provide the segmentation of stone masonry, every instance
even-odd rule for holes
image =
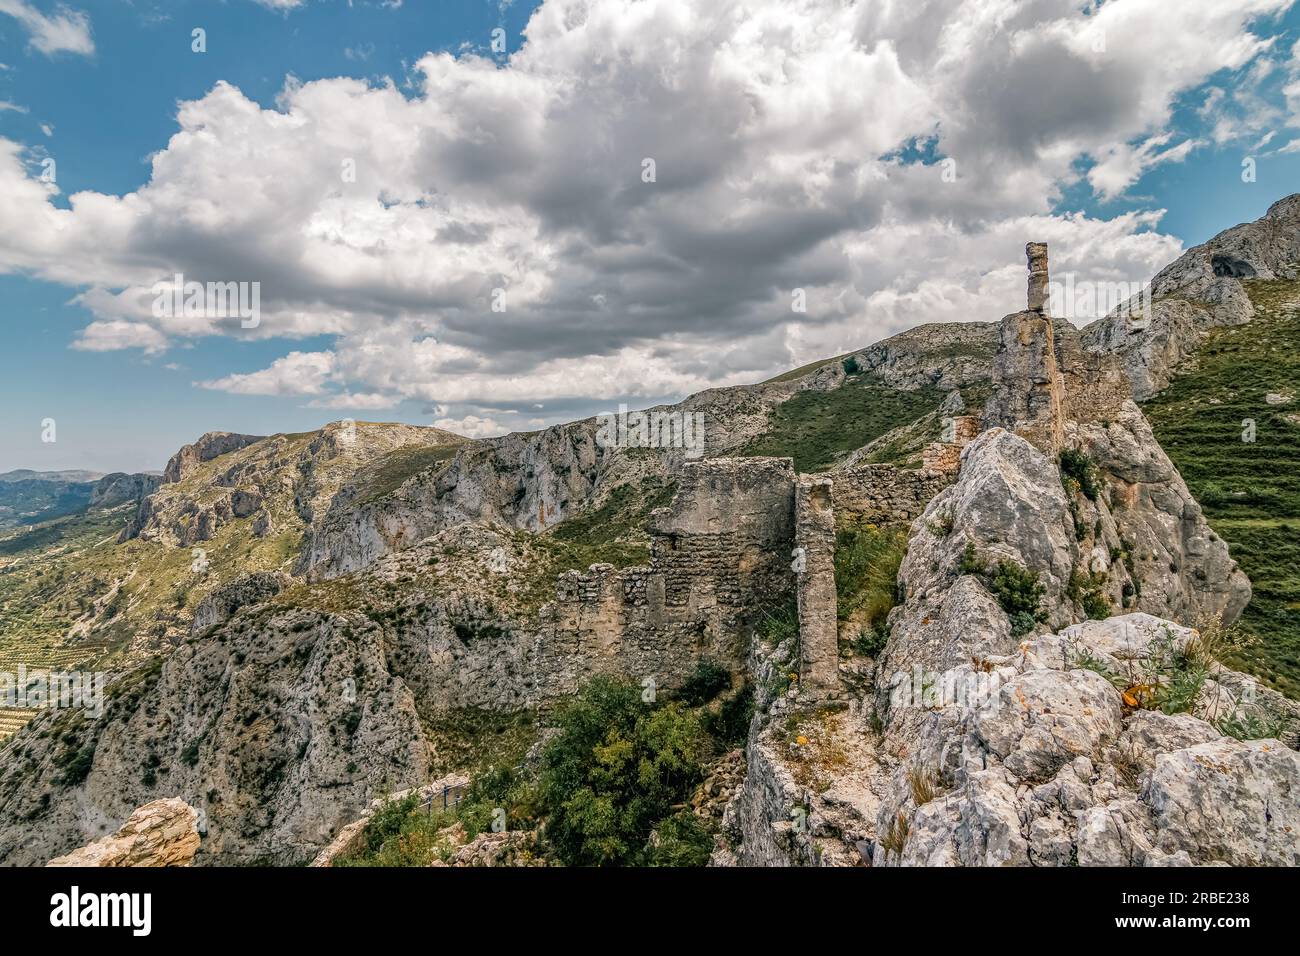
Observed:
[[[802,696],[821,701],[836,696],[839,687],[837,598],[834,569],[835,519],[832,504],[832,481],[827,478],[800,476],[795,491],[795,510],[797,598],[801,653],[800,672]]]
[[[748,458],[744,459],[708,459],[686,465],[672,506],[655,510],[648,529],[651,536],[651,566],[616,569],[609,565],[595,565],[586,572],[570,571],[560,576],[545,635],[534,649],[531,671],[538,676],[534,693],[543,698],[570,692],[590,673],[612,670],[667,686],[682,681],[703,656],[740,668],[749,650],[746,635],[763,611],[789,600],[793,590],[794,506],[795,476],[790,459]],[[576,660],[587,670],[571,673]]]
[[[1048,272],[1046,243],[1028,243],[1026,249],[1029,270],[1027,310],[1003,317],[1000,327],[1000,346],[994,362],[994,392],[985,410],[984,427],[1002,426],[1025,438],[1053,459],[1064,445],[1065,422],[1103,422],[1115,419],[1131,393],[1127,378],[1113,354],[1085,351],[1078,330],[1066,320],[1054,320],[1048,312]]]

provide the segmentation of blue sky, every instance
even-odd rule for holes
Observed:
[[[211,429],[258,433],[306,430],[341,417],[438,423],[477,435],[540,426],[615,406],[675,399],[704,386],[745,381],[930,320],[994,319],[1020,304],[1005,292],[1023,285],[1015,252],[1036,228],[1080,270],[1145,278],[1175,254],[1300,188],[1296,119],[1300,10],[1283,0],[1251,0],[1260,16],[1187,13],[1160,39],[1145,37],[1160,5],[1114,0],[1085,16],[1045,0],[1043,21],[1019,24],[1028,45],[1062,43],[1060,23],[1113,23],[1104,54],[1076,51],[1097,89],[1049,114],[1039,137],[1018,126],[1026,75],[1006,70],[1001,33],[973,43],[968,65],[926,63],[939,41],[915,21],[879,23],[791,12],[787,37],[779,5],[763,5],[761,36],[682,0],[638,10],[612,1],[583,12],[574,0],[523,34],[537,3],[302,1],[286,10],[252,0],[0,0],[0,137],[13,143],[29,183],[48,156],[57,162],[57,193],[1,206],[0,468],[157,470],[176,447]],[[154,331],[121,292],[172,272],[166,243],[152,238],[218,211],[237,223],[254,206],[265,260],[302,254],[303,272],[267,264],[271,319],[259,333]],[[387,169],[366,195],[305,196],[301,179],[341,123]],[[196,229],[183,259],[190,271],[237,254],[239,236]],[[928,172],[939,156],[955,155],[966,186],[937,206]],[[504,319],[474,305],[493,282],[506,284],[523,308]],[[642,155],[660,156],[659,193],[644,200],[634,166]],[[304,148],[301,178],[288,145],[262,148],[281,116],[301,123],[285,142]],[[203,104],[189,128],[211,144],[173,143],[181,101]],[[950,282],[899,261],[921,245]],[[114,198],[111,217],[69,202],[79,192]],[[794,286],[814,290],[808,316],[782,308]],[[791,44],[786,79],[765,76],[783,42]],[[917,135],[934,135],[934,156],[899,152]],[[970,1],[935,4],[935,18],[970,16]],[[191,51],[193,28],[206,30],[207,52]],[[1256,159],[1256,182],[1242,182],[1243,157]],[[506,53],[488,47],[496,27],[505,29]],[[1236,32],[1207,50],[1207,29]],[[41,441],[44,419],[56,420],[57,441]],[[329,240],[301,249],[295,239],[309,233]],[[860,103],[839,82],[877,94]],[[170,160],[163,175],[150,162],[161,150]],[[51,210],[70,211],[56,230]]]

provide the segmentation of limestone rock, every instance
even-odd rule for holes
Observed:
[[[192,621],[191,633],[196,633],[227,620],[242,608],[262,602],[274,596],[290,584],[292,579],[282,572],[258,572],[238,579],[209,593],[196,607]]]
[[[1121,359],[1139,401],[1164,389],[1175,370],[1195,352],[1205,332],[1217,327],[1245,323],[1253,317],[1253,308],[1240,280],[1244,278],[1297,278],[1300,260],[1300,193],[1275,202],[1261,220],[1236,226],[1191,249],[1156,275],[1151,284],[1152,307],[1135,322],[1130,309],[1122,308],[1086,327],[1083,337],[1088,350],[1113,352]]]
[[[162,483],[172,483],[179,482],[195,472],[201,464],[261,440],[265,436],[256,436],[214,431],[206,433],[195,442],[184,446],[169,460],[162,476]]]
[[[200,845],[200,837],[197,826],[198,815],[194,808],[176,797],[154,801],[136,809],[113,836],[102,838],[66,855],[49,860],[48,867],[146,867],[189,866]]]

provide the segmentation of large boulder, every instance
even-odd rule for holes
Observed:
[[[47,866],[58,867],[145,867],[190,866],[201,842],[198,827],[198,812],[178,797],[153,801],[135,810],[115,834],[95,841],[68,854],[50,860]]]

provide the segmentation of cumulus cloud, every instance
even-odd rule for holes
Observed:
[[[1172,136],[1170,132],[1149,138],[1137,146],[1120,143],[1105,150],[1096,164],[1088,172],[1088,182],[1102,199],[1107,200],[1115,198],[1124,192],[1148,170],[1163,163],[1183,161],[1191,150],[1202,143],[1197,139],[1188,139],[1166,148]]]
[[[471,438],[483,438],[501,436],[510,430],[492,419],[470,415],[460,419],[443,418],[433,421],[433,426]]]
[[[334,355],[329,352],[306,353],[295,351],[276,360],[267,368],[256,372],[231,374],[221,379],[199,382],[200,387],[247,395],[280,395],[299,396],[320,394],[334,373]]]
[[[95,48],[91,33],[90,20],[84,12],[61,7],[51,15],[44,14],[26,0],[0,0],[0,14],[6,14],[16,19],[28,34],[31,46],[40,52],[49,55],[61,52],[68,52],[86,55],[92,54]]]
[[[1271,48],[1250,26],[1293,0],[1112,0],[1084,15],[1075,0],[934,0],[926,4],[844,4],[806,0],[546,0],[530,18],[524,44],[503,64],[470,55],[427,54],[418,63],[414,90],[344,77],[286,84],[274,108],[264,108],[224,81],[178,109],[176,134],[152,158],[149,182],[125,196],[80,191],[56,206],[53,187],[36,179],[20,145],[0,139],[0,271],[19,271],[82,289],[76,301],[95,314],[78,347],[153,349],[209,337],[333,337],[328,350],[291,352],[263,370],[233,372],[200,385],[240,394],[303,396],[326,408],[402,399],[455,406],[456,429],[522,427],[541,403],[550,417],[597,402],[670,399],[710,385],[741,383],[929,321],[991,320],[1022,304],[1024,241],[1050,240],[1055,264],[1091,276],[1142,281],[1181,250],[1178,241],[1159,233],[1159,209],[1105,219],[1051,214],[1064,189],[1081,181],[1105,199],[1120,196],[1154,165],[1182,160],[1199,141],[1172,128],[1176,100],[1222,71],[1245,71]],[[188,280],[258,282],[262,317],[254,329],[221,316],[154,317],[151,288],[180,272]],[[799,289],[807,311],[792,310]]]

